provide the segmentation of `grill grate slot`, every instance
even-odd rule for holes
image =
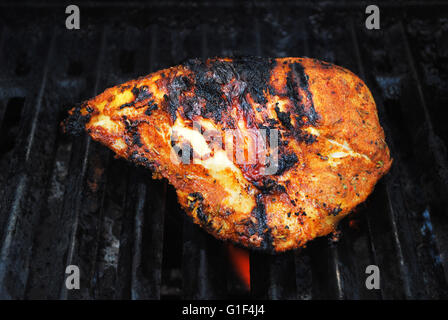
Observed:
[[[7,153],[12,150],[14,146],[16,141],[15,136],[17,135],[20,124],[21,115],[25,101],[25,98],[21,97],[12,97],[7,101],[5,110],[1,120],[2,125],[0,129],[0,136],[2,137],[0,143],[0,155]]]

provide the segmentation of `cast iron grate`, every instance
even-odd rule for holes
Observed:
[[[52,1],[41,4],[1,4],[0,20],[0,287],[0,298],[52,298],[85,299],[101,298],[164,299],[188,298],[351,299],[447,298],[448,208],[448,178],[446,150],[448,134],[442,112],[447,100],[447,3],[441,2],[379,3],[382,13],[381,30],[369,31],[364,28],[364,2],[326,2],[316,5],[306,1],[294,3],[259,2],[243,4],[230,1],[194,3],[178,6],[175,2],[147,4],[114,2],[81,4],[82,30],[68,31],[64,29],[64,6]],[[310,56],[343,65],[361,76],[372,90],[395,162],[391,171],[378,185],[368,201],[357,209],[357,214],[341,223],[342,236],[337,243],[325,238],[315,240],[304,250],[273,256],[251,252],[251,291],[247,292],[234,273],[223,245],[189,222],[177,204],[174,190],[164,182],[150,180],[151,173],[114,158],[110,151],[84,136],[74,139],[61,134],[58,124],[65,117],[67,107],[93,96],[110,86],[180,62],[186,58],[231,55],[290,56]],[[64,269],[71,263],[81,267],[81,290],[67,291],[64,284]],[[364,284],[366,265],[377,264],[381,271],[381,290],[368,291]]]

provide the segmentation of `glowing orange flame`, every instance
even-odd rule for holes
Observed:
[[[244,283],[247,289],[250,290],[250,266],[249,253],[247,250],[233,246],[232,244],[228,244],[227,247],[229,256],[236,271],[238,275]]]

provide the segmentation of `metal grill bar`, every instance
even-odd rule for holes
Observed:
[[[368,216],[365,211],[366,206],[360,204],[352,216],[342,222],[340,226],[342,233],[341,238],[333,250],[335,252],[334,256],[338,258],[334,263],[337,267],[336,272],[340,273],[340,281],[337,281],[339,298],[350,299],[377,299],[381,297],[381,292],[367,290],[364,283],[365,274],[365,270],[368,265],[374,264],[375,260],[369,240]],[[348,46],[352,40],[351,35],[351,24],[349,19],[348,24],[339,25],[335,22],[336,28],[325,29],[324,33],[328,32],[332,35],[330,42],[326,41],[324,48],[324,52],[332,54],[336,64],[342,65],[358,74],[364,79],[363,75],[356,64],[356,57],[357,47],[352,51],[338,44],[343,43]],[[360,233],[357,228],[365,228],[365,232]],[[335,19],[341,19],[341,17],[335,17]]]
[[[69,183],[74,186],[74,196],[71,200],[69,196],[64,204],[64,208],[63,210],[69,213],[67,216],[73,215],[72,220],[72,226],[69,243],[67,256],[66,265],[80,265],[78,258],[76,255],[75,250],[80,250],[77,248],[77,242],[81,217],[80,218],[82,205],[86,200],[85,198],[86,194],[83,190],[85,187],[85,178],[89,161],[89,156],[91,149],[92,140],[86,137],[84,151],[82,154],[82,164],[80,173],[73,177],[68,177],[73,179],[73,183]],[[93,95],[99,94],[98,93],[100,85],[103,60],[106,52],[106,40],[107,32],[106,28],[103,28],[101,38],[101,43],[97,63],[96,76],[93,89]],[[69,297],[64,281],[61,284],[60,299],[66,299]],[[82,266],[80,270],[85,271],[85,266]],[[90,274],[90,272],[85,272],[86,274]]]
[[[313,282],[317,277],[316,273],[312,271],[310,251],[310,248],[305,248],[294,253],[294,260],[297,297],[297,299],[304,300],[309,300],[313,298]],[[306,27],[307,24],[305,19],[300,20],[293,25],[295,30],[303,30],[302,39],[295,40],[304,47],[302,52],[300,47],[298,50],[291,50],[293,56],[306,56],[310,54],[309,39],[309,32]],[[305,12],[306,15],[309,12]]]
[[[400,258],[401,277],[404,282],[404,290],[406,296],[415,298],[428,296],[423,284],[427,273],[437,274],[435,257],[426,257],[420,264],[415,261],[421,261],[422,257],[418,253],[418,247],[425,245],[425,241],[421,236],[419,231],[423,228],[422,221],[413,217],[416,213],[405,214],[406,203],[411,204],[414,202],[400,191],[397,186],[402,185],[399,181],[408,178],[408,174],[404,173],[402,168],[406,168],[406,164],[400,157],[400,153],[398,148],[394,141],[390,142],[391,153],[394,155],[396,164],[389,175],[386,179],[388,182],[386,186],[386,200],[389,207],[390,219],[397,251]],[[394,48],[392,43],[396,44],[401,43],[396,39],[399,34],[396,27],[392,26],[387,29],[388,33],[384,34],[381,39],[376,39],[376,41],[386,39],[387,43],[382,45],[389,48],[393,52],[400,52],[400,48]],[[384,91],[382,94],[376,91],[374,85],[370,83],[369,87],[373,87],[374,95],[381,98],[377,99],[379,109],[384,118],[388,114],[383,103]],[[392,124],[389,119],[383,118],[386,135],[392,139],[397,136],[397,132],[391,132]],[[442,289],[446,286],[445,279],[436,286],[440,286],[439,291],[443,296],[445,289]],[[403,61],[399,58],[394,61],[398,69]],[[414,221],[408,221],[408,216]],[[409,230],[414,230],[412,236]],[[417,247],[417,252],[412,251]],[[392,41],[389,37],[395,37]],[[391,104],[388,108],[392,108]]]
[[[355,59],[359,74],[362,79],[366,79],[366,76],[363,64],[362,63],[361,57],[358,40],[355,29],[355,24],[353,18],[350,18],[349,22],[350,30],[350,36],[354,49]],[[373,242],[372,235],[373,232],[371,218],[372,220],[372,215],[367,212],[365,216],[366,227],[368,232],[368,242],[369,246],[370,254],[372,258],[372,263],[378,266],[378,260],[375,243]],[[378,298],[382,299],[383,298],[383,291],[384,290],[380,289],[377,295]]]
[[[412,78],[413,78],[418,93],[419,103],[425,116],[425,124],[427,129],[429,149],[436,163],[439,179],[444,188],[443,189],[446,193],[448,190],[448,160],[446,152],[443,152],[444,148],[443,142],[436,134],[434,130],[433,122],[431,118],[423,91],[423,87],[419,76],[417,72],[415,60],[411,52],[407,35],[404,29],[402,20],[400,23],[400,31],[404,44],[407,59],[410,66]],[[434,229],[436,236],[434,236],[437,242],[439,252],[448,252],[448,242],[444,236],[446,233],[446,229],[442,230],[443,222],[441,223],[434,223],[435,228]],[[444,265],[445,278],[448,280],[448,263],[445,258]],[[428,218],[431,222],[431,216],[427,210],[429,216]]]
[[[28,267],[32,236],[34,233],[34,228],[36,217],[29,219],[25,218],[25,210],[24,206],[25,199],[29,185],[30,173],[29,151],[31,150],[35,132],[35,126],[41,107],[43,94],[47,81],[48,70],[54,43],[54,33],[53,33],[43,69],[42,81],[40,86],[39,93],[36,99],[36,111],[32,112],[33,118],[32,117],[31,131],[23,141],[27,141],[26,154],[23,160],[21,154],[23,150],[17,149],[16,157],[23,161],[20,165],[20,170],[16,169],[17,175],[10,179],[17,181],[15,191],[12,191],[11,206],[6,203],[2,207],[2,216],[9,217],[4,228],[5,233],[2,237],[2,242],[0,254],[0,297],[9,299],[14,298],[14,294],[22,294],[28,277]],[[3,289],[12,286],[11,281],[16,282],[14,290],[19,291],[12,294]],[[29,224],[25,224],[28,220]]]
[[[65,76],[64,64],[52,64],[49,88],[45,95],[45,111],[41,112],[46,117],[39,121],[40,125],[36,132],[40,134],[39,139],[35,141],[41,143],[42,139],[46,140],[50,137],[55,137],[54,145],[47,150],[54,150],[54,155],[46,159],[49,174],[47,183],[40,183],[38,189],[44,186],[49,189],[41,196],[41,204],[37,209],[42,212],[34,242],[31,269],[27,285],[26,296],[32,298],[41,297],[58,298],[65,267],[54,263],[54,261],[62,261],[62,256],[66,251],[68,238],[64,236],[69,234],[71,226],[71,211],[68,217],[62,211],[62,206],[64,190],[68,190],[65,180],[67,176],[70,158],[71,144],[63,141],[58,133],[59,114],[54,110],[54,106],[62,103],[59,97],[54,97],[54,92],[70,88],[69,92],[75,94],[80,91],[77,81],[69,82]],[[67,47],[64,37],[59,33],[56,42],[56,50],[54,60],[57,61]],[[49,126],[53,132],[46,135],[42,129],[42,124]],[[72,57],[76,58],[76,50],[70,51]],[[79,48],[83,47],[81,43],[77,43]],[[83,39],[88,43],[88,38]],[[90,64],[84,61],[86,66]],[[79,101],[79,97],[75,99]]]
[[[137,180],[136,214],[134,220],[134,246],[132,262],[132,274],[131,297],[134,299],[160,299],[161,295],[161,268],[163,253],[163,245],[164,241],[163,237],[166,193],[166,182],[149,183],[150,177],[146,174],[142,174],[140,167],[135,173],[131,175],[134,179],[130,179],[128,183]],[[153,25],[143,39],[150,40],[149,55],[149,70],[153,72],[158,58],[157,49],[157,28]],[[129,197],[133,197],[133,192],[132,188],[129,193]],[[140,180],[137,175],[146,177]],[[136,46],[135,51],[140,50]]]
[[[300,278],[310,270],[307,258],[305,253],[304,259],[302,259],[303,252],[289,252],[276,256],[269,257],[264,255],[260,258],[269,262],[269,278],[268,276],[269,283],[267,291],[267,298],[276,300],[293,299],[297,299],[299,292],[303,298],[311,293],[311,283],[305,279]],[[303,40],[303,46],[294,47],[295,42],[288,43],[284,49],[290,51],[289,56],[300,56],[307,55],[308,44],[306,43],[307,35],[306,29],[302,27],[303,25],[303,19],[298,19],[293,24],[297,38],[296,41]],[[257,49],[257,55],[266,56],[266,52],[270,49],[263,40],[267,38],[269,27],[262,24],[257,17],[255,25]],[[281,56],[282,52],[274,51],[267,56]],[[296,277],[296,269],[299,275],[299,278]],[[262,33],[261,29],[267,31]],[[302,264],[295,264],[300,261]]]
[[[217,298],[213,296],[213,288],[211,284],[210,274],[208,260],[208,256],[212,252],[208,252],[206,244],[207,237],[191,223],[184,220],[183,229],[183,237],[182,268],[183,282],[182,286],[183,290],[183,298],[188,299],[198,299]],[[197,57],[206,57],[206,40],[205,31],[203,28],[198,30],[201,34],[200,38],[194,38],[189,41],[195,48],[190,54]]]
[[[184,242],[182,260],[183,288],[183,298],[192,299],[211,299],[224,298],[226,289],[226,280],[218,275],[224,274],[223,266],[225,266],[225,261],[223,257],[225,256],[224,247],[209,235],[188,221],[184,221],[183,236]],[[196,34],[187,35],[192,51],[189,51],[189,56],[206,58],[208,54],[208,41],[207,26],[201,24],[196,30]]]
[[[423,128],[427,129],[428,148],[437,167],[437,178],[441,183],[445,192],[448,191],[448,158],[442,140],[435,134],[434,129],[433,122],[429,113],[420,78],[417,73],[416,66],[403,25],[402,21],[399,22],[399,32],[403,41],[408,63],[411,70],[411,75],[415,83],[414,85],[417,89],[419,100],[419,104],[425,116]],[[434,254],[430,257],[432,260],[431,270],[426,272],[434,273],[430,278],[437,277],[441,273],[445,274],[445,278],[438,284],[430,284],[440,286],[443,293],[447,293],[447,278],[446,278],[448,263],[439,261],[440,251],[445,252],[448,250],[448,244],[444,239],[444,230],[436,223],[434,228],[425,229],[425,233],[429,233],[430,239],[434,239],[434,241],[429,241],[428,245],[433,248],[431,250]],[[432,226],[432,211],[425,206],[423,214],[424,218],[421,222],[421,230],[428,225]],[[424,273],[424,283],[428,282]],[[438,266],[442,262],[443,266]],[[428,203],[431,200],[427,199]],[[445,208],[445,214],[447,213]]]
[[[386,194],[384,199],[388,205],[389,209],[390,219],[390,223],[392,228],[392,232],[396,250],[398,255],[400,271],[401,271],[401,277],[403,280],[404,295],[408,298],[412,296],[411,290],[410,288],[409,277],[405,276],[410,273],[407,269],[407,265],[405,264],[403,254],[401,242],[398,236],[396,214],[394,211],[394,208],[391,204],[391,196],[389,191],[386,186]],[[362,72],[362,76],[367,80],[364,70],[365,70],[361,60],[361,58],[358,47],[358,43],[356,34],[353,30],[352,34],[352,38],[355,45],[356,55],[359,70]],[[381,108],[381,103],[377,100],[377,104],[384,115],[384,109]],[[390,144],[391,151],[393,146]],[[372,247],[376,246],[373,242]],[[381,183],[380,187],[384,186]]]
[[[4,26],[1,27],[0,36],[0,53],[3,52],[4,40],[5,42],[6,27]],[[0,109],[0,125],[2,122],[3,112],[4,111]]]
[[[134,241],[132,265],[132,270],[131,299],[138,299],[142,297],[139,289],[144,289],[140,287],[140,277],[138,277],[140,271],[139,268],[141,267],[142,241],[143,236],[142,234],[143,230],[144,212],[144,207],[147,194],[146,185],[141,182],[137,186],[137,197],[136,212],[134,220]]]
[[[359,291],[360,287],[357,282],[359,276],[356,264],[354,260],[348,260],[350,254],[354,254],[350,240],[340,241],[337,246],[325,239],[319,239],[320,243],[314,248],[312,257],[314,268],[319,269],[316,265],[322,265],[327,267],[327,271],[321,267],[325,273],[320,272],[316,272],[316,282],[319,282],[324,287],[313,291],[313,298],[329,298],[334,299],[355,298],[359,298]],[[305,55],[320,58],[327,61],[338,63],[338,59],[342,59],[343,52],[335,50],[334,42],[343,41],[341,34],[346,34],[339,28],[328,28],[315,30],[311,25],[307,31],[311,34],[304,39],[307,39],[305,48],[309,48]],[[350,236],[345,231],[343,237]],[[362,256],[358,256],[357,259],[362,259]],[[322,51],[326,56],[321,56]],[[324,251],[326,255],[319,253]],[[329,17],[322,17],[324,19]]]

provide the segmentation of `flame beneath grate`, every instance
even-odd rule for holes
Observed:
[[[241,280],[244,284],[246,289],[250,291],[250,265],[249,254],[248,250],[243,249],[230,244],[227,245],[228,254],[233,266],[235,271]]]

